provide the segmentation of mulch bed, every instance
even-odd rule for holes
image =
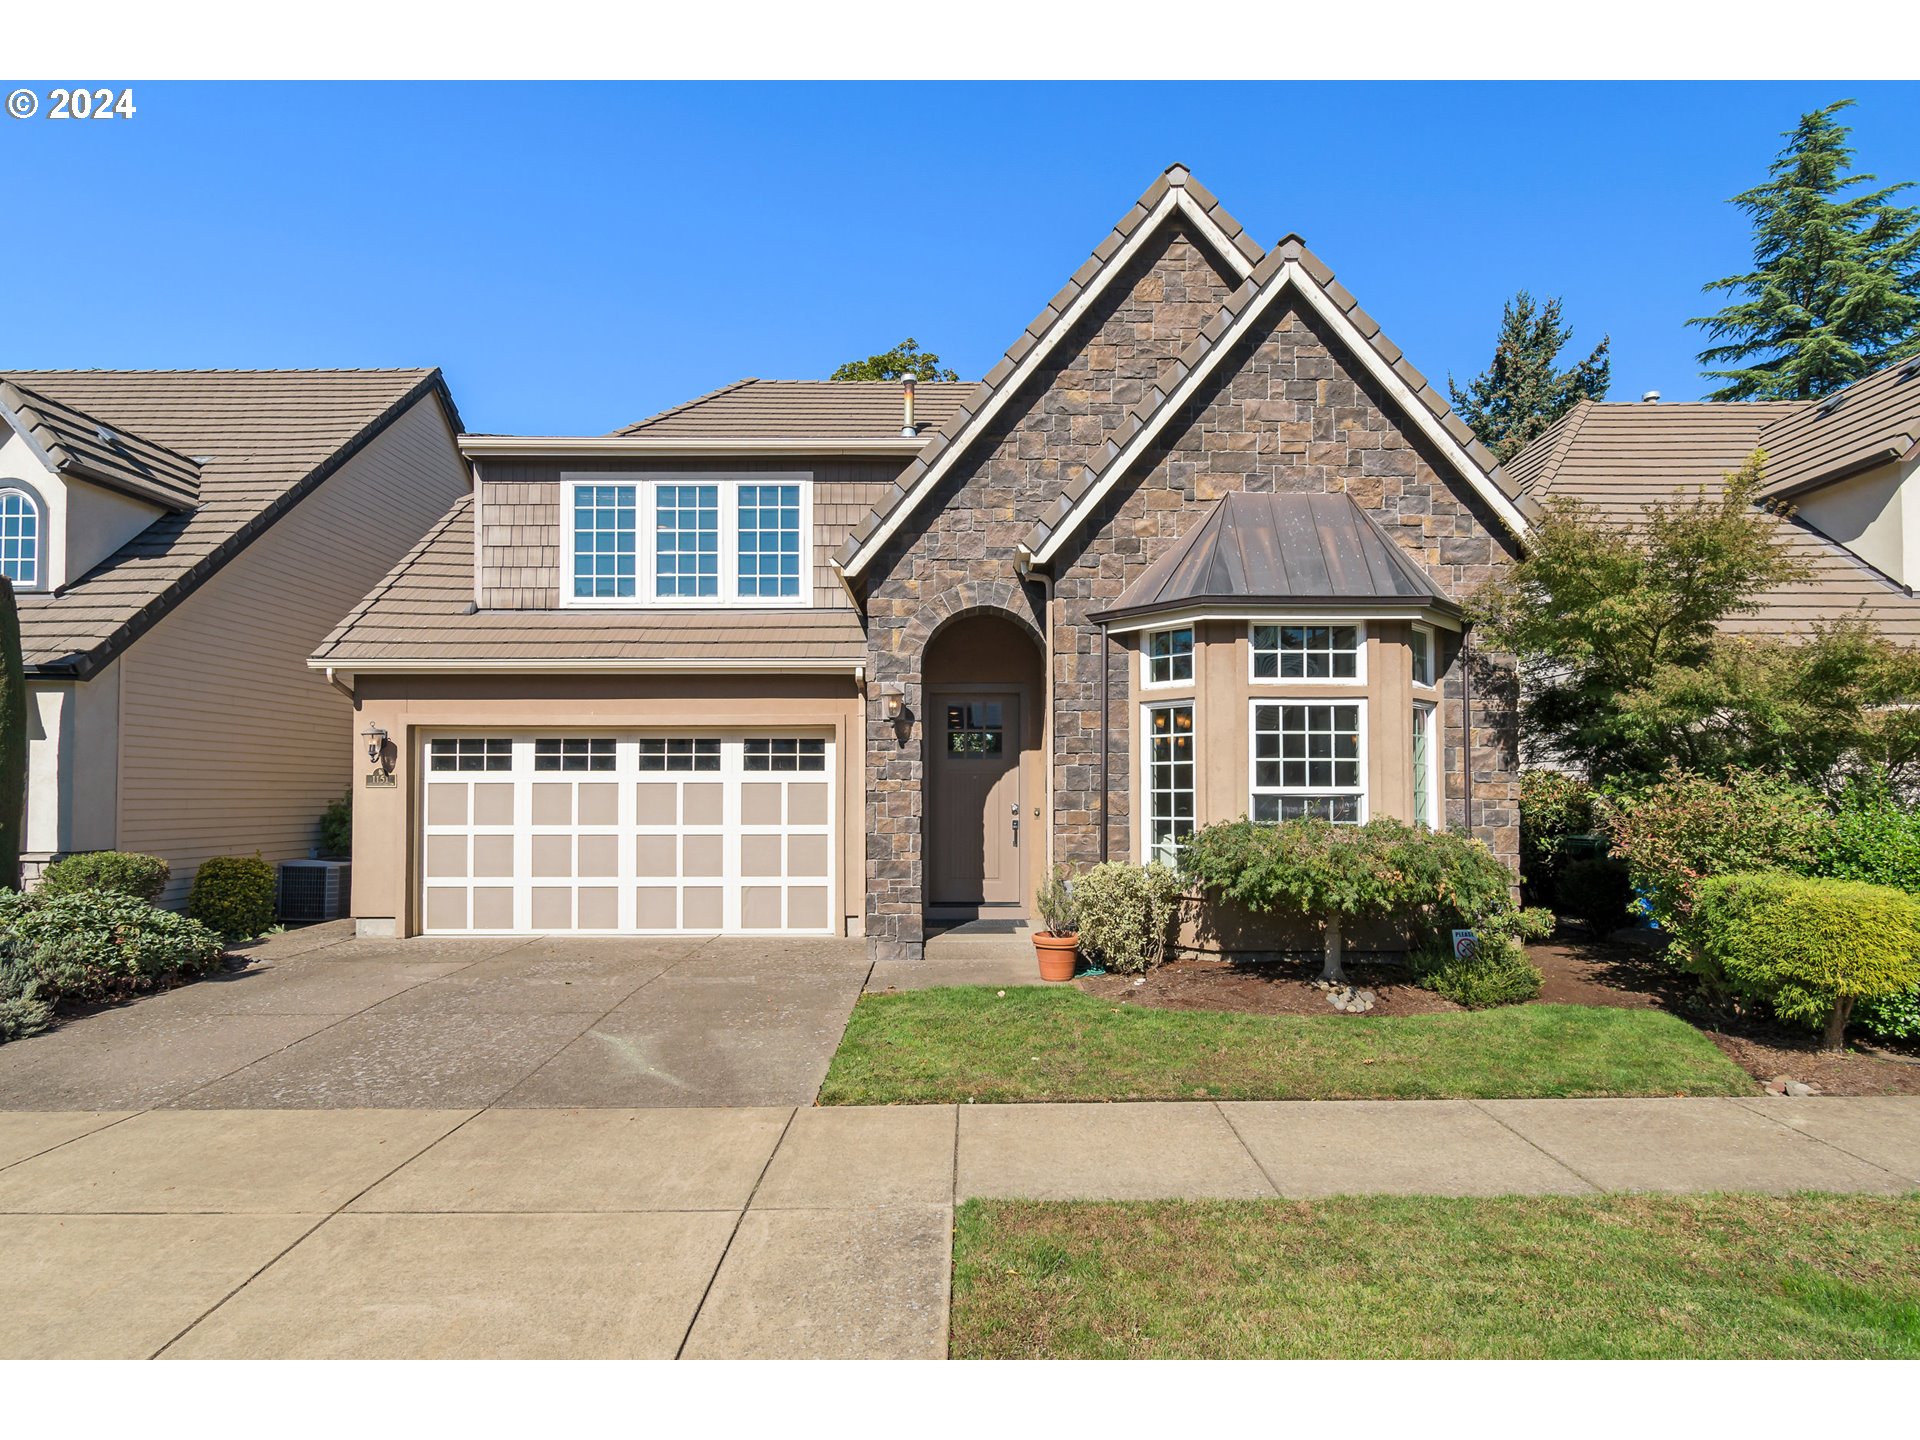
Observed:
[[[1781,1076],[1808,1083],[1823,1095],[1920,1094],[1920,1054],[1869,1053],[1858,1048],[1837,1055],[1819,1052],[1813,1034],[1758,1022],[1707,1022],[1690,1010],[1691,980],[1645,947],[1564,939],[1527,948],[1546,980],[1537,1003],[1667,1009],[1697,1025],[1726,1055],[1762,1083]],[[1209,958],[1175,958],[1143,976],[1083,976],[1073,982],[1084,992],[1118,1002],[1165,1009],[1308,1016],[1340,1014],[1313,983],[1319,975],[1318,957],[1247,963]],[[1351,961],[1345,967],[1352,986],[1373,991],[1377,999],[1370,1016],[1405,1016],[1459,1011],[1453,1002],[1407,982],[1404,969],[1396,965]]]

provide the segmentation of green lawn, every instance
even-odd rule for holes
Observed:
[[[1072,989],[954,987],[859,999],[821,1092],[821,1104],[848,1104],[1195,1099],[1480,1098],[1648,1095],[1732,1095],[1757,1093],[1757,1084],[1694,1028],[1663,1012],[1609,1008],[1541,1005],[1413,1017],[1270,1017],[1124,1006]]]
[[[955,1358],[1640,1357],[1735,1358],[1920,1357],[1920,1197],[1738,1196],[1451,1199],[1358,1196],[1322,1201],[1071,1203],[971,1200],[957,1213],[950,1350]]]

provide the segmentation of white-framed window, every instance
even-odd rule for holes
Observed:
[[[803,473],[753,475],[665,474],[650,476],[572,476],[563,481],[562,551],[567,569],[560,586],[563,607],[792,607],[809,605],[812,580],[812,477]]]
[[[1253,706],[1250,814],[1255,821],[1273,822],[1313,816],[1341,823],[1361,823],[1366,819],[1365,756],[1365,703],[1342,700],[1286,702],[1255,700]]]
[[[769,737],[765,738],[748,738],[743,743],[743,766],[747,772],[784,772],[825,771],[826,741],[818,739]]]
[[[40,507],[33,498],[20,489],[0,490],[0,571],[19,588],[35,588],[41,583],[42,524]]]
[[[612,772],[615,768],[615,740],[610,737],[553,737],[535,739],[533,767],[536,772]]]
[[[1365,627],[1357,622],[1312,623],[1283,621],[1254,623],[1250,628],[1253,681],[1363,682]]]
[[[1436,634],[1430,626],[1416,624],[1411,627],[1410,648],[1412,683],[1424,687],[1432,687],[1436,682],[1437,653]]]
[[[1196,809],[1196,742],[1192,702],[1146,706],[1147,750],[1145,760],[1146,817],[1145,860],[1175,864],[1180,841],[1194,833]]]
[[[1192,684],[1194,677],[1194,633],[1191,626],[1147,632],[1143,651],[1145,662],[1144,683],[1149,686],[1166,686]]]
[[[1413,821],[1436,831],[1441,828],[1439,805],[1440,794],[1438,765],[1440,746],[1437,705],[1429,703],[1415,703],[1412,708],[1411,762],[1413,777]]]
[[[429,745],[429,769],[434,772],[510,771],[512,767],[512,739],[505,737],[451,737],[433,739]]]

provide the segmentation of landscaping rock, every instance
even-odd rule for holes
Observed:
[[[1374,1008],[1377,998],[1373,990],[1356,990],[1349,986],[1328,988],[1327,1000],[1333,1007],[1345,1013],[1363,1013]]]
[[[1784,1094],[1790,1097],[1800,1098],[1812,1096],[1817,1093],[1814,1087],[1803,1082],[1795,1081],[1789,1081],[1784,1088]]]

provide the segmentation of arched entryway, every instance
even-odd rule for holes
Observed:
[[[930,641],[923,662],[925,704],[923,821],[925,914],[933,923],[1025,918],[1044,854],[1044,664],[1037,644],[1021,625],[995,614],[973,614],[947,624]]]

